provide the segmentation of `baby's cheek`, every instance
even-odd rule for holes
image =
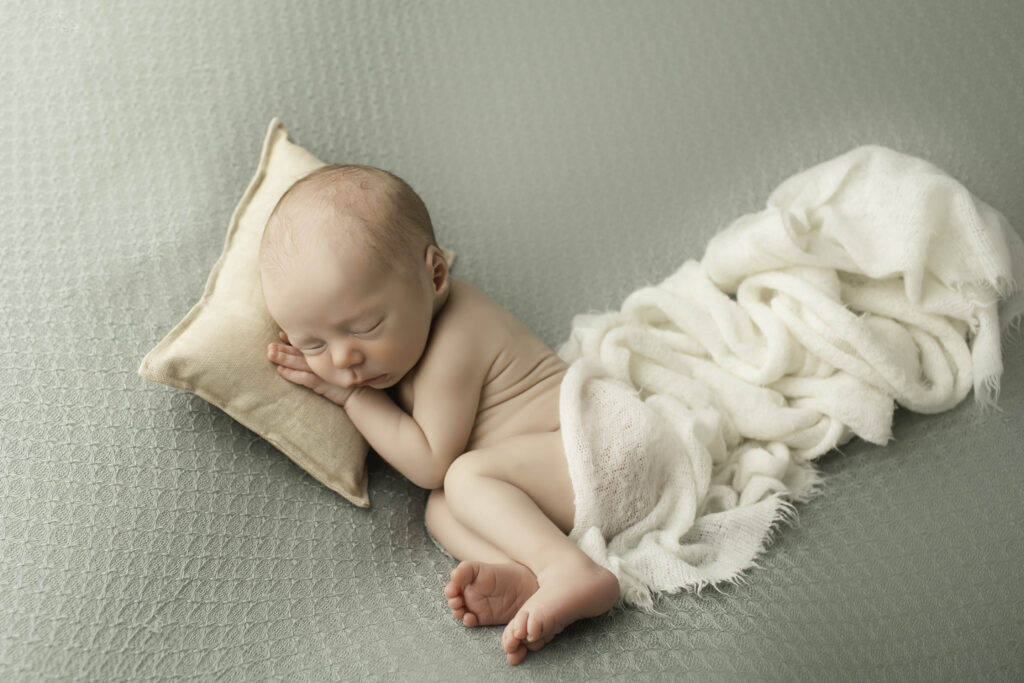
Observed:
[[[311,371],[320,378],[330,382],[329,376],[331,368],[331,364],[326,361],[326,353],[322,352],[317,354],[306,356],[306,361]]]

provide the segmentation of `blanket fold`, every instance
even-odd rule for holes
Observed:
[[[738,580],[767,544],[775,523],[794,514],[791,501],[807,500],[820,482],[812,460],[857,436],[877,445],[889,441],[895,404],[917,412],[938,413],[959,404],[973,388],[978,404],[995,406],[1002,372],[1001,332],[1024,313],[1024,244],[1002,216],[933,164],[883,147],[866,145],[790,177],[771,194],[766,210],[743,216],[711,239],[701,261],[688,261],[658,285],[641,288],[627,297],[619,311],[577,316],[560,356],[570,365],[559,396],[563,438],[575,493],[576,522],[570,536],[590,557],[619,577],[623,602],[650,609],[653,595]]]

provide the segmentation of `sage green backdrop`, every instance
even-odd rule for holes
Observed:
[[[1024,219],[1024,3],[974,1],[565,2],[283,2],[113,0],[0,3],[0,345],[0,680],[204,680],[590,680],[1020,680],[1024,675],[1024,462],[1024,345],[1006,340],[1002,412],[979,413],[970,399],[946,415],[896,414],[894,442],[883,448],[857,441],[821,459],[827,489],[785,527],[744,584],[664,599],[657,617],[626,610],[575,625],[516,670],[505,667],[497,628],[464,629],[451,618],[440,592],[452,565],[430,542],[421,523],[426,496],[372,456],[369,510],[357,509],[312,479],[268,444],[197,397],[138,378],[139,360],[194,304],[221,249],[229,217],[254,172],[267,123],[278,115],[298,142],[324,161],[368,163],[391,170],[412,183],[429,205],[441,242],[459,252],[456,268],[557,347],[567,336],[573,314],[615,308],[637,287],[662,280],[735,217],[761,208],[774,186],[797,171],[870,141],[923,157],[948,171],[1022,230]]]

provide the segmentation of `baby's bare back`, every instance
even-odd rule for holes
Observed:
[[[452,277],[450,299],[436,317],[430,345],[457,339],[463,344],[469,330],[473,344],[480,344],[483,353],[473,355],[488,364],[472,429],[466,451],[486,447],[516,435],[554,431],[560,427],[558,404],[560,383],[567,368],[566,364],[523,323],[476,287],[461,279]],[[403,409],[411,414],[416,398],[415,379],[417,373],[415,369],[396,386],[393,396]]]

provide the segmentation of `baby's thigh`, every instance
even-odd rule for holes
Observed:
[[[545,514],[566,534],[572,530],[575,511],[573,489],[564,452],[561,430],[518,435],[484,448],[468,452],[456,459],[449,469],[448,476],[484,476],[505,481],[524,491]]]

